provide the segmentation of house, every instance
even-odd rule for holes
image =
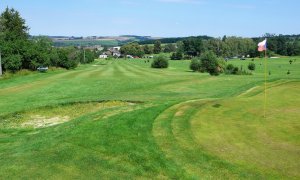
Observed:
[[[116,51],[120,51],[121,47],[119,46],[115,47],[112,48]]]
[[[100,59],[107,59],[108,57],[109,56],[104,53],[100,55],[99,58]]]
[[[115,57],[119,58],[121,55],[121,53],[119,52],[114,52],[112,53],[113,57]]]
[[[121,55],[120,51],[121,47],[117,46],[119,47],[113,47],[108,49],[108,50],[111,54],[113,57],[119,58]]]
[[[103,52],[99,57],[99,59],[106,59],[110,56],[112,56],[112,53],[109,51],[105,51],[107,52]]]

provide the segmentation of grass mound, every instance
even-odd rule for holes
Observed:
[[[222,178],[266,178],[270,177],[275,178],[300,178],[299,170],[300,162],[294,159],[299,159],[299,122],[300,112],[298,108],[300,105],[300,97],[298,92],[299,82],[291,82],[279,85],[276,81],[268,90],[268,102],[267,119],[263,118],[263,105],[264,95],[261,87],[256,88],[260,93],[253,96],[240,97],[228,99],[190,101],[173,106],[160,115],[155,121],[153,130],[153,134],[166,156],[182,167],[191,177]]]

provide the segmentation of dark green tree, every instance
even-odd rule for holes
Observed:
[[[79,62],[78,54],[79,53],[75,51],[74,48],[64,48],[62,49],[58,49],[58,53],[59,57],[60,60],[58,65],[61,67],[68,69],[72,69],[76,68]]]
[[[159,54],[162,50],[161,43],[162,42],[158,40],[156,41],[155,42],[153,52],[155,54]]]
[[[171,60],[182,60],[183,58],[183,54],[179,51],[172,53],[171,58]]]
[[[190,56],[193,57],[199,56],[204,50],[204,48],[203,44],[202,39],[198,38],[189,38],[183,41],[183,50],[185,54]]]
[[[144,53],[147,54],[152,54],[153,52],[153,48],[148,45],[146,45],[142,48],[144,48]]]
[[[175,45],[170,43],[171,44],[166,44],[164,48],[164,52],[167,53],[175,52],[176,50],[176,46]]]

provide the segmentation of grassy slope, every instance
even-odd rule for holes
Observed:
[[[43,74],[35,74],[0,81],[0,121],[3,122],[13,116],[17,112],[24,112],[23,114],[41,113],[49,115],[56,113],[73,114],[77,108],[82,109],[82,116],[74,116],[74,120],[57,126],[40,129],[22,128],[12,129],[0,124],[0,173],[3,178],[14,177],[37,178],[41,176],[52,178],[94,177],[99,176],[130,178],[144,177],[153,178],[173,177],[198,178],[223,178],[300,177],[294,169],[299,167],[297,160],[299,152],[299,121],[299,114],[292,114],[297,119],[289,118],[289,110],[284,111],[286,116],[280,116],[267,120],[276,122],[273,126],[261,126],[261,115],[256,114],[258,118],[252,122],[255,128],[247,129],[248,121],[256,116],[244,116],[249,111],[261,109],[261,86],[263,82],[263,66],[259,65],[260,61],[255,61],[257,68],[253,76],[228,76],[212,77],[206,74],[191,73],[188,69],[189,61],[172,61],[169,70],[158,70],[149,68],[150,64],[140,60],[128,61],[98,61],[91,65],[84,65],[73,71],[56,71]],[[300,72],[299,73],[300,59],[290,66],[287,59],[273,60],[268,64],[271,70],[270,83],[284,89],[275,90],[280,93],[299,87],[299,83],[279,84],[292,81],[299,82]],[[120,106],[98,109],[90,111],[80,106],[63,111],[58,111],[51,107],[48,113],[43,106],[55,107],[62,103],[85,101],[100,101],[103,100],[128,100],[145,102],[130,107]],[[271,101],[280,109],[286,106],[282,103],[294,98],[289,104],[289,109],[296,111],[300,104],[293,90],[291,96],[287,95],[285,100]],[[262,133],[274,129],[271,133],[260,135],[266,138],[275,136],[276,144],[264,148],[261,141],[256,141],[256,127]],[[242,151],[249,146],[235,146],[235,144],[244,143],[250,140],[257,153]],[[227,108],[209,108],[215,100],[199,100],[197,99],[222,98],[217,103]],[[290,145],[276,152],[277,139]],[[232,63],[246,68],[249,61],[233,61]],[[277,153],[290,155],[286,160],[280,156],[272,162],[270,158],[276,157]],[[282,163],[292,164],[286,170],[282,170]],[[240,136],[242,129],[247,130],[248,136]],[[288,135],[275,132],[276,128],[282,131],[286,130]],[[270,151],[272,152],[268,158],[260,158]],[[264,168],[262,163],[269,163],[271,168]],[[256,86],[260,87],[243,94],[242,93]],[[220,151],[221,147],[234,150],[230,151]],[[230,132],[226,132],[219,134],[222,128]],[[254,158],[259,158],[262,160],[254,163]],[[245,106],[250,106],[244,111],[240,111]],[[219,112],[218,118],[212,115]],[[236,158],[231,154],[240,154]],[[290,75],[286,74],[287,70],[291,71]],[[232,109],[237,109],[233,112],[227,112]],[[223,120],[226,126],[218,121]],[[217,120],[227,114],[224,119]],[[204,122],[206,128],[201,127]]]

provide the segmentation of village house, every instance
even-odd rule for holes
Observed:
[[[121,47],[111,47],[113,48],[109,48],[108,51],[107,51],[103,53],[98,57],[101,59],[105,59],[109,57],[110,56],[112,56],[116,58],[119,58],[121,55],[120,51]]]
[[[102,53],[99,57],[99,59],[107,59],[108,57],[108,55],[107,55],[103,53],[103,55]]]
[[[120,51],[121,47],[117,46],[118,47],[113,47],[108,49],[108,51],[110,51],[111,52],[113,57],[115,57],[119,58],[121,55]]]

